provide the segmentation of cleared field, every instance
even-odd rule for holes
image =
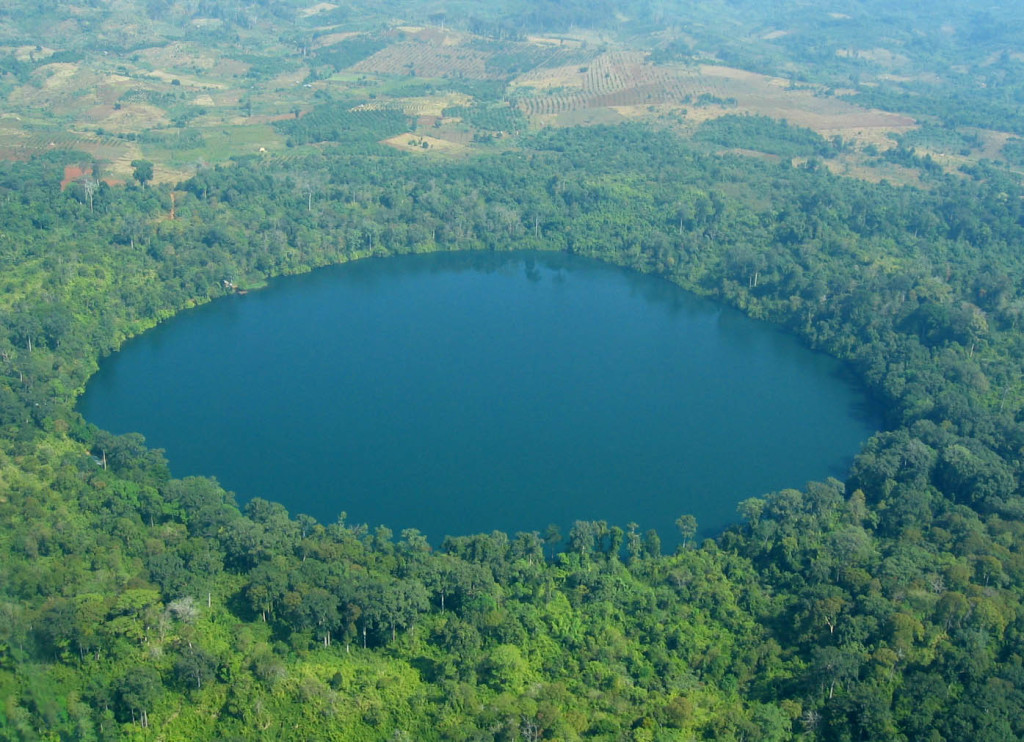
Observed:
[[[328,47],[351,38],[362,36],[361,32],[349,31],[347,32],[337,32],[328,34],[324,34],[317,37],[312,45],[314,49]]]
[[[463,155],[469,152],[469,148],[462,144],[445,139],[429,136],[424,136],[409,134],[401,134],[382,141],[382,143],[399,150],[415,153],[440,153],[448,155]]]
[[[197,44],[185,42],[177,42],[142,50],[137,53],[138,60],[155,68],[167,67],[172,68],[182,68],[187,67],[195,73],[212,70],[224,64],[224,60],[217,54]],[[222,74],[225,70],[230,74],[245,70],[244,68],[227,70],[221,69]]]
[[[513,80],[510,86],[514,89],[525,86],[541,90],[566,87],[577,88],[590,95],[599,95],[639,87],[669,84],[674,77],[672,68],[650,64],[645,53],[632,51],[604,53],[583,64],[539,67]]]
[[[500,79],[502,75],[487,71],[488,54],[462,46],[449,46],[442,43],[415,40],[396,43],[353,65],[350,70],[354,72],[375,74],[437,78]]]
[[[761,114],[830,135],[837,134],[861,143],[887,147],[893,144],[885,134],[905,130],[917,124],[909,117],[860,107],[820,90],[791,87],[787,80],[722,66],[703,65],[698,68],[682,65],[653,65],[639,52],[609,52],[598,57],[588,64],[534,70],[513,80],[512,88],[528,94],[518,99],[518,105],[525,115],[547,122],[565,121],[566,114],[602,108],[612,109],[630,118],[643,118],[645,109],[650,117],[663,116],[667,110],[686,108],[689,120],[698,122],[727,112]],[[567,120],[579,121],[578,115]]]
[[[123,179],[131,175],[130,161],[141,157],[141,151],[136,143],[114,138],[61,130],[45,131],[31,131],[12,124],[11,119],[5,119],[0,126],[0,159],[11,160],[23,160],[41,152],[62,150],[66,151],[81,152],[103,163],[104,178]]]
[[[339,6],[329,3],[319,3],[299,11],[299,15],[303,17],[308,17],[336,9]]]

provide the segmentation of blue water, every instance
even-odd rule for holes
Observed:
[[[420,529],[436,544],[445,536],[502,530],[511,533],[584,519],[655,529],[672,542],[677,516],[691,512],[707,534],[737,519],[736,504],[745,498],[831,476],[842,476],[860,445],[880,422],[834,360],[806,349],[793,337],[654,278],[560,253],[449,253],[366,260],[273,281],[268,289],[192,309],[132,341],[103,363],[78,405],[86,419],[114,433],[141,432],[151,446],[165,449],[175,476],[212,475],[244,501],[256,496],[284,503],[293,514],[306,513],[327,524],[346,511],[349,523]]]

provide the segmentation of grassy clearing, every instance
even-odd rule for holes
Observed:
[[[400,134],[385,140],[381,142],[397,150],[419,154],[441,154],[451,156],[464,156],[470,152],[470,147],[445,139],[429,136],[414,134]]]
[[[198,148],[185,150],[174,150],[166,148],[146,149],[147,158],[159,162],[165,162],[172,166],[184,167],[191,166],[198,162],[221,162],[236,156],[260,154],[262,148],[264,154],[282,153],[287,150],[283,137],[270,126],[261,124],[234,125],[228,128],[220,127],[200,129],[204,140],[204,145]]]

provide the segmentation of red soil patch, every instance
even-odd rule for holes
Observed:
[[[60,185],[62,192],[72,182],[81,178],[87,174],[91,174],[91,170],[87,173],[81,166],[69,165],[64,167],[64,176]]]
[[[91,167],[87,170],[81,166],[75,165],[65,166],[63,179],[60,184],[62,192],[69,184],[78,180],[85,176],[94,176],[94,172]],[[126,181],[110,177],[99,179],[104,183],[111,187],[122,186]]]

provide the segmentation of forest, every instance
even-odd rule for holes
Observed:
[[[392,737],[470,739],[905,738],[1004,739],[1020,736],[1020,515],[1020,297],[1013,282],[1024,221],[1020,186],[992,174],[973,182],[936,174],[928,191],[871,185],[830,175],[821,169],[702,154],[671,136],[639,127],[538,132],[527,152],[441,166],[385,150],[371,156],[334,151],[276,169],[256,160],[203,171],[176,189],[173,220],[168,189],[142,185],[59,188],[61,156],[4,166],[3,462],[4,724],[11,736],[117,737],[133,725],[153,736],[244,736],[262,728],[303,737],[329,728],[337,739]],[[850,362],[889,411],[886,429],[867,442],[845,483],[832,480],[743,502],[743,522],[715,539],[692,544],[693,524],[681,517],[682,548],[662,555],[658,535],[621,524],[579,522],[569,531],[451,537],[435,552],[420,533],[346,523],[321,524],[259,499],[242,508],[211,479],[171,479],[165,460],[136,434],[116,437],[87,425],[73,410],[74,398],[102,355],[182,307],[223,295],[225,278],[238,282],[366,256],[443,249],[509,250],[519,247],[566,250],[650,272],[789,328],[812,344]]]
[[[692,141],[651,122],[562,127],[529,125],[507,109],[453,101],[447,107],[494,127],[519,126],[514,146],[487,146],[461,158],[412,154],[380,143],[409,117],[320,101],[303,116],[284,116],[272,126],[294,142],[282,158],[251,153],[197,166],[181,179],[157,178],[169,165],[137,156],[125,181],[101,177],[106,164],[83,151],[56,147],[0,164],[0,738],[13,739],[653,740],[1007,740],[1024,738],[1024,498],[1021,465],[1024,448],[1024,190],[1014,170],[986,159],[944,169],[914,150],[925,141],[972,148],[969,131],[946,139],[943,126],[923,127],[883,154],[915,169],[916,186],[836,175],[827,166],[847,144],[755,116],[727,115],[698,129]],[[576,521],[571,529],[450,536],[437,549],[415,528],[395,534],[385,524],[321,523],[271,502],[225,491],[213,478],[172,478],[166,458],[137,434],[113,435],[82,420],[74,403],[103,357],[177,312],[276,277],[361,258],[429,251],[562,250],[652,274],[779,326],[847,363],[886,412],[884,428],[866,441],[846,476],[744,500],[733,527],[702,541],[692,516],[678,514],[678,547],[667,553],[660,534],[625,523]],[[521,23],[572,24],[576,5],[535,3]],[[17,2],[0,14],[5,25],[34,17]],[[153,15],[176,12],[177,3],[150,3]],[[746,142],[774,157],[737,153]]]

